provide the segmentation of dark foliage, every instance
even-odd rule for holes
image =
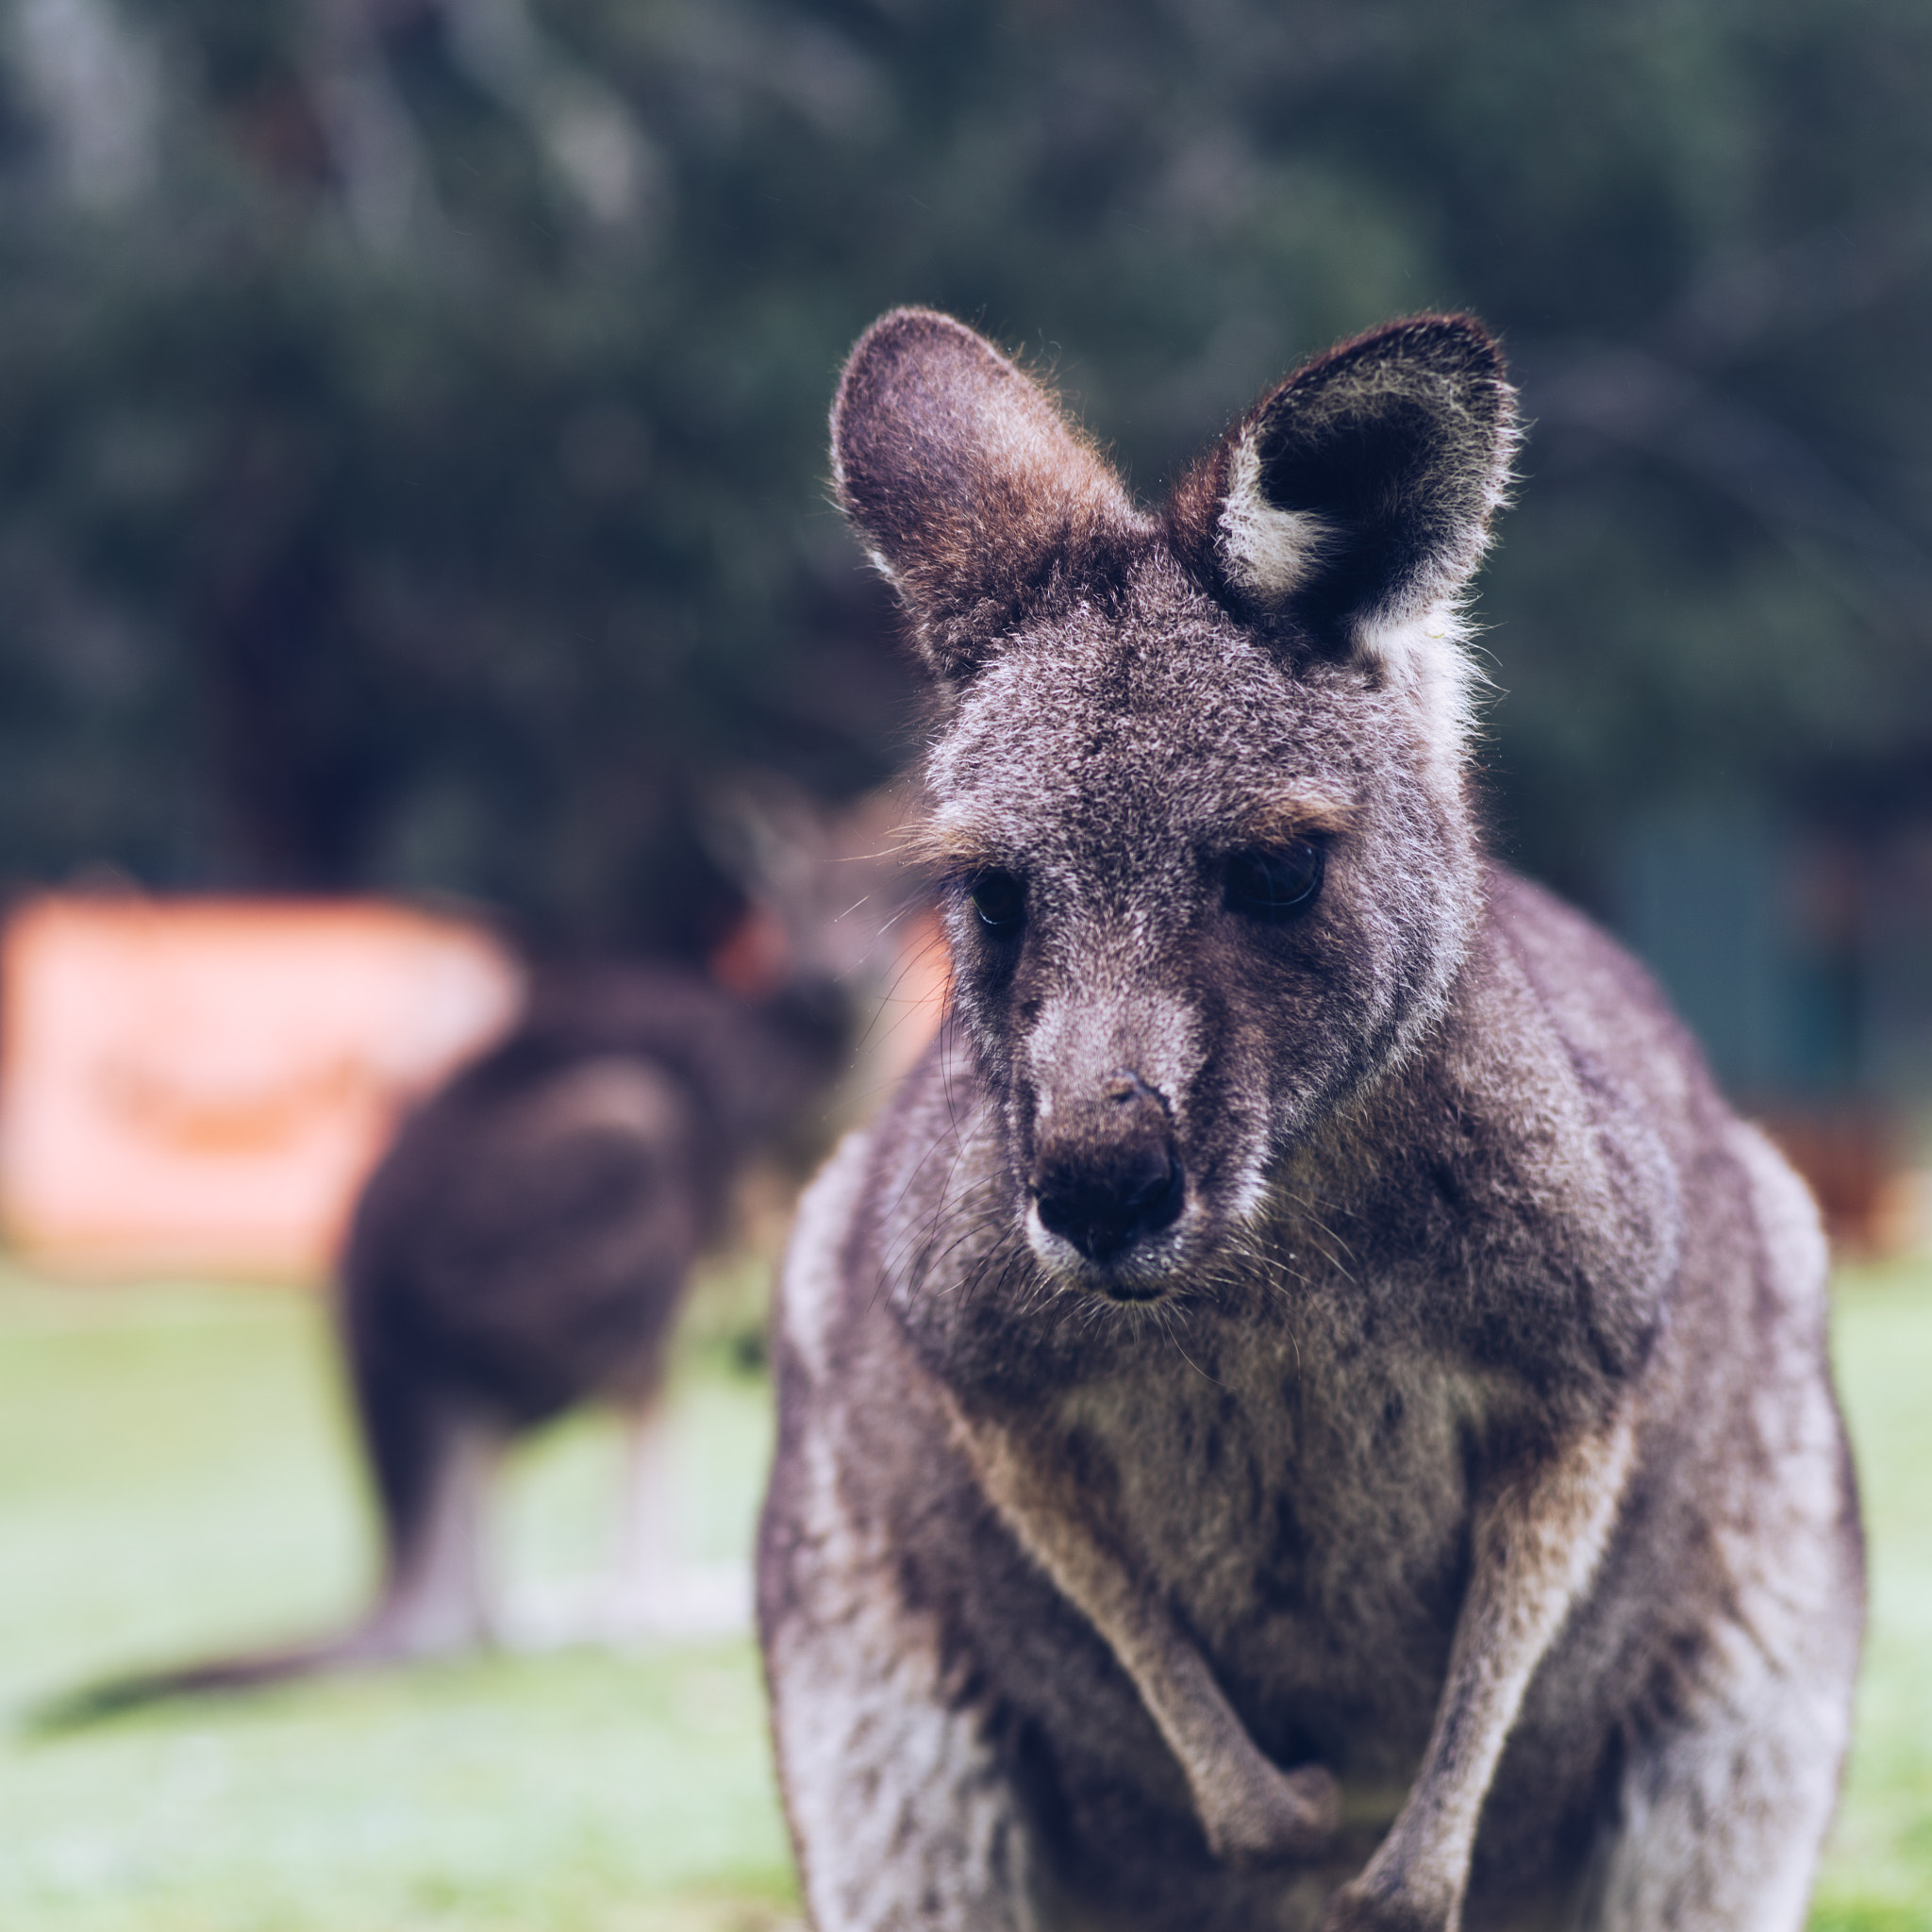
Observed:
[[[1500,684],[1489,750],[1499,822],[1522,859],[1589,893],[1605,826],[1661,794],[1778,791],[1829,818],[1890,813],[1932,782],[1932,14],[1906,0],[1317,5],[1275,0],[1000,7],[935,0],[47,0],[10,18],[0,130],[0,868],[18,881],[108,863],[150,881],[447,889],[508,907],[541,944],[700,945],[730,896],[706,852],[703,802],[722,771],[771,763],[832,794],[875,780],[904,753],[908,714],[888,611],[824,502],[824,418],[834,370],[865,321],[894,302],[936,304],[1032,351],[1151,492],[1195,438],[1308,350],[1396,312],[1469,307],[1503,334],[1534,423],[1524,490],[1483,593]]]

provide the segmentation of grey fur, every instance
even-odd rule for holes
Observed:
[[[758,1595],[782,1781],[818,1926],[1224,1928],[1797,1928],[1838,1785],[1862,1618],[1862,1555],[1850,1465],[1824,1357],[1824,1256],[1809,1199],[1766,1141],[1733,1117],[1646,975],[1586,922],[1482,857],[1468,794],[1457,599],[1485,544],[1514,433],[1500,353],[1467,318],[1424,317],[1375,332],[1309,365],[1230,429],[1157,515],[1142,512],[1028,377],[957,322],[899,310],[856,348],[833,414],[835,468],[846,510],[900,592],[937,682],[926,830],[956,962],[950,1024],[881,1120],[846,1142],[802,1208],[779,1307],[780,1440],[762,1527]],[[1304,883],[1315,851],[1326,865],[1297,911],[1255,911],[1253,856]]]

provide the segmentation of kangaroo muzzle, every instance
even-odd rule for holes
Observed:
[[[1070,1242],[1090,1261],[1108,1262],[1176,1221],[1186,1200],[1184,1171],[1163,1101],[1135,1071],[1123,1068],[1108,1077],[1098,1099],[1056,1108],[1037,1146],[1029,1188],[1042,1226]]]

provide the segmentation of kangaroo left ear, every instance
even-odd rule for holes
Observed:
[[[1427,316],[1384,325],[1310,362],[1260,400],[1176,489],[1167,513],[1176,546],[1236,608],[1288,616],[1337,650],[1376,660],[1390,657],[1402,627],[1452,606],[1487,547],[1490,519],[1503,498],[1517,432],[1513,397],[1499,347],[1474,318]]]

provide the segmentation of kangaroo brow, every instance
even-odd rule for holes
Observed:
[[[1351,829],[1357,818],[1356,807],[1329,795],[1304,791],[1285,791],[1257,802],[1213,829],[1216,842],[1234,847],[1281,845],[1299,839],[1338,837]],[[1013,868],[1013,855],[985,841],[971,825],[940,819],[909,826],[895,842],[895,850],[908,860],[941,877],[965,878],[981,872]]]
[[[1337,837],[1351,829],[1357,814],[1352,805],[1320,793],[1284,791],[1253,807],[1236,818],[1229,828],[1235,843],[1265,847],[1286,843],[1299,839]]]
[[[941,877],[961,878],[982,872],[1010,867],[1010,856],[986,842],[970,827],[956,821],[933,820],[909,826],[897,841],[897,849],[908,861]]]

